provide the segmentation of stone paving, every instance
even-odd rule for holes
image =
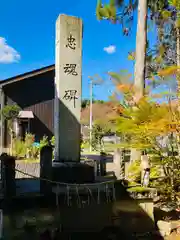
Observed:
[[[29,163],[21,162],[23,163],[16,163],[16,169],[17,169],[23,172],[27,173],[36,177],[39,177],[40,175],[40,164],[38,163],[31,163],[27,162]],[[29,176],[28,176],[16,171],[16,176],[15,174],[16,179],[28,178],[32,178]]]

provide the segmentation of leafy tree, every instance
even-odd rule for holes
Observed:
[[[103,145],[102,139],[105,135],[109,135],[110,134],[112,130],[110,129],[112,129],[110,125],[106,122],[99,120],[100,121],[96,121],[93,125],[92,134],[92,146],[94,150],[98,150],[102,151],[104,146]]]
[[[98,1],[96,11],[97,18],[100,20],[106,19],[118,24],[121,24],[123,28],[123,32],[129,33],[130,29],[129,24],[132,23],[134,17],[133,15],[138,6],[139,11],[138,11],[137,40],[137,44],[135,53],[129,53],[128,59],[135,60],[135,77],[134,81],[137,89],[136,91],[139,96],[143,95],[145,82],[145,77],[149,79],[150,78],[161,69],[164,67],[174,64],[174,55],[175,55],[173,51],[175,42],[172,36],[173,36],[172,31],[167,29],[171,29],[175,19],[171,19],[171,26],[167,28],[163,28],[163,26],[167,25],[167,21],[169,18],[169,9],[172,11],[171,18],[176,15],[175,10],[171,7],[174,3],[177,9],[177,1],[160,0],[158,1],[150,0],[146,1],[136,1],[138,0],[130,1],[117,1],[113,0],[106,4],[102,5],[102,1]],[[161,40],[159,40],[158,44],[151,49],[147,40],[146,42],[147,24],[147,19],[155,21],[157,27],[161,36]],[[153,87],[157,85],[162,83],[162,80],[157,77],[152,80],[147,82],[153,86]],[[165,35],[162,41],[162,29],[166,29],[166,36]],[[172,48],[169,48],[169,44],[171,44]],[[167,38],[170,39],[167,44]],[[142,16],[142,13],[146,15],[147,16]],[[149,15],[147,9],[149,8]],[[139,61],[141,63],[139,66]]]
[[[159,11],[163,11],[164,14],[163,19],[165,19],[165,15],[167,15],[167,11],[165,11],[169,4],[173,5],[167,1],[162,0],[158,1],[148,0],[150,1],[144,0],[140,0],[138,1],[130,1],[127,5],[127,1],[120,1],[120,4],[118,6],[117,1],[109,1],[109,4],[104,4],[104,7],[101,1],[98,1],[96,13],[98,20],[107,19],[115,23],[120,23],[124,26],[124,20],[127,16],[132,22],[133,18],[133,14],[134,10],[138,7],[138,20],[136,36],[136,50],[134,55],[132,56],[135,61],[134,86],[135,91],[134,93],[135,99],[134,103],[138,104],[138,102],[145,94],[145,81],[147,74],[147,69],[151,74],[160,69],[159,68],[158,63],[160,63],[160,59],[162,55],[165,55],[165,49],[162,44],[158,51],[162,54],[161,55],[157,54],[154,58],[152,52],[147,52],[148,47],[147,36],[147,27],[148,7],[150,8],[151,14],[155,14],[157,12],[156,16],[159,21],[161,16]],[[118,9],[124,5],[127,6],[123,9],[127,9],[126,13],[122,11],[124,13],[119,15]],[[128,36],[129,29],[125,27],[123,27],[123,32]],[[155,77],[152,82],[154,86],[156,78],[161,84],[161,77],[159,80],[159,76]],[[136,154],[133,154],[135,158],[140,158],[141,153],[136,151]],[[177,8],[177,1],[172,1],[174,5],[175,3]],[[155,60],[157,60],[156,64],[154,64]],[[162,61],[160,66],[162,68]],[[150,62],[152,64],[146,64]]]
[[[127,17],[129,19],[126,22],[132,22],[134,9],[138,8],[138,19],[136,35],[136,49],[135,56],[136,62],[135,60],[134,81],[134,86],[136,90],[134,95],[134,99],[137,103],[145,93],[145,77],[146,57],[146,53],[147,31],[147,19],[148,7],[147,0],[140,0],[138,1],[129,1],[127,5],[125,1],[121,1],[119,6],[116,1],[110,1],[109,4],[102,5],[101,1],[98,2],[97,7],[97,11],[96,11],[98,19],[106,18],[116,22],[119,20],[124,27],[124,21]],[[120,16],[118,16],[117,12],[117,8],[123,6],[121,5],[125,5],[122,12],[124,14]],[[134,158],[140,157],[141,153],[136,151],[137,152],[132,154],[132,157],[136,157]],[[129,30],[126,26],[123,30],[123,31],[125,35],[128,35]]]
[[[7,105],[2,109],[1,113],[5,120],[13,122],[11,121],[13,120],[18,117],[18,116],[20,109],[18,105]]]
[[[125,108],[120,116],[116,120],[117,127],[116,131],[124,136],[121,146],[127,148],[133,148],[148,151],[151,157],[151,162],[155,162],[155,164],[163,167],[164,172],[165,176],[162,182],[156,182],[158,187],[164,195],[165,197],[174,201],[178,197],[178,193],[180,184],[180,162],[178,154],[178,147],[179,143],[176,136],[179,135],[180,127],[180,116],[178,106],[173,106],[170,98],[169,102],[165,104],[158,104],[147,97],[145,97],[140,100],[135,109],[132,107]]]
[[[154,77],[158,72],[160,70],[169,66],[176,65],[180,66],[180,42],[179,27],[180,19],[179,14],[180,10],[179,1],[164,0],[161,4],[157,5],[152,5],[153,1],[149,1],[150,11],[151,9],[150,19],[155,21],[158,36],[157,43],[149,52],[146,73],[147,71],[147,76],[151,78],[151,75],[153,75],[153,82],[152,80],[153,85],[160,84],[164,83],[164,78]],[[179,81],[177,76],[177,80],[178,92],[179,86]],[[171,81],[171,86],[173,86],[175,81]]]
[[[143,100],[143,96],[145,95],[145,79],[146,73],[147,59],[153,64],[153,60],[157,60],[155,67],[156,67],[156,72],[162,67],[162,63],[161,59],[166,53],[165,49],[163,45],[157,50],[162,54],[157,54],[154,59],[151,52],[148,57],[147,50],[147,23],[148,7],[150,7],[151,13],[157,13],[157,20],[163,20],[162,23],[168,14],[167,9],[170,5],[175,5],[176,9],[178,9],[179,5],[178,1],[156,1],[138,0],[138,21],[136,39],[136,51],[133,57],[135,60],[135,67],[134,82],[135,96],[134,103],[136,103],[136,108],[131,107],[133,111],[138,112],[139,101]],[[100,0],[97,5],[97,18],[100,20],[107,19],[115,23],[123,23],[122,19],[124,19],[126,14],[119,16],[121,15],[117,12],[118,6],[116,1],[110,1],[109,4],[102,5]],[[131,14],[135,8],[132,4],[133,1],[129,1],[128,9],[130,9]],[[154,63],[148,70],[152,71],[154,67]],[[125,118],[128,123],[129,117],[126,113]],[[179,28],[176,27],[177,32],[179,37]],[[128,135],[127,139],[131,139],[132,135]],[[127,1],[121,1],[121,6]],[[179,43],[177,46],[177,53],[179,50]],[[131,118],[136,120],[136,115]],[[161,64],[159,69],[157,67],[159,63]],[[148,113],[144,112],[142,113],[146,115]],[[177,36],[177,38],[177,44],[179,41]],[[123,29],[127,32],[126,28]],[[126,15],[130,15],[128,10],[128,14]],[[176,142],[178,139],[176,136]],[[137,7],[137,4],[134,6]],[[136,137],[135,135],[132,137]],[[162,12],[162,14],[159,13]],[[152,82],[155,83],[155,81]],[[174,15],[174,10],[173,13]]]
[[[90,103],[90,100],[88,99],[83,99],[81,105],[82,109],[86,108]]]
[[[122,28],[123,35],[128,36],[131,28],[133,19],[134,17],[133,15],[134,11],[137,7],[138,1],[136,0],[131,0],[127,1],[121,0],[109,0],[109,3],[103,5],[101,0],[98,0],[96,10],[96,15],[98,20],[104,20],[102,19],[109,20],[113,23],[121,24]]]
[[[88,99],[83,99],[82,102],[81,106],[83,109],[90,105],[90,100]],[[93,103],[101,103],[102,104],[106,102],[103,100],[97,100],[93,99],[92,102]]]
[[[11,136],[11,153],[12,151],[13,138],[14,134],[13,129],[13,124],[14,120],[18,117],[20,109],[21,108],[17,105],[6,105],[1,111],[1,115],[6,122],[7,120],[7,124],[10,136]]]
[[[18,116],[20,110],[19,106],[15,105],[6,105],[1,111],[2,117],[5,118],[3,119],[7,121],[9,131],[12,132],[13,132],[13,124],[14,118],[15,120]]]

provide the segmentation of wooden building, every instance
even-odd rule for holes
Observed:
[[[18,119],[16,123],[17,134],[20,134],[22,138],[27,131],[35,135],[35,140],[38,141],[45,135],[49,137],[53,137],[54,109],[54,85],[55,69],[55,65],[52,65],[20,75],[4,80],[0,81],[0,96],[1,108],[7,105],[17,104],[21,109]],[[1,147],[8,147],[10,142],[10,138],[8,132],[7,125],[1,116],[0,134],[1,136]]]

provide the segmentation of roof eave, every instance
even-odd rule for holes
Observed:
[[[39,69],[29,72],[23,74],[10,78],[0,81],[0,87],[6,86],[12,83],[24,80],[38,75],[51,71],[55,70],[55,65],[52,65]]]

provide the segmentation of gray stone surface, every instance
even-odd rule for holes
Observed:
[[[171,232],[171,223],[169,222],[163,221],[161,220],[157,222],[157,225],[159,229],[159,231],[161,235],[161,236],[166,237],[164,236],[169,236]]]
[[[17,169],[30,175],[32,175],[36,177],[39,177],[40,175],[40,163],[27,163],[23,162],[21,163],[16,163],[16,169]],[[33,178],[20,172],[16,171],[15,179],[16,177],[16,179],[27,178]]]
[[[114,151],[113,162],[115,166],[115,175],[117,179],[124,179],[125,175],[125,167],[123,159],[122,151],[121,149],[117,149]]]
[[[40,177],[41,179],[45,179],[52,180],[52,152],[53,150],[51,146],[45,146],[41,149],[40,154]],[[40,180],[40,190],[42,194],[47,194],[51,193],[52,189],[51,183],[48,181]]]
[[[81,135],[80,126],[81,102],[82,68],[82,20],[78,18],[65,15],[60,15],[57,20],[56,25],[56,57],[55,80],[55,110],[54,115],[55,141],[55,161],[63,161],[67,162],[72,161],[80,161],[80,133]]]

